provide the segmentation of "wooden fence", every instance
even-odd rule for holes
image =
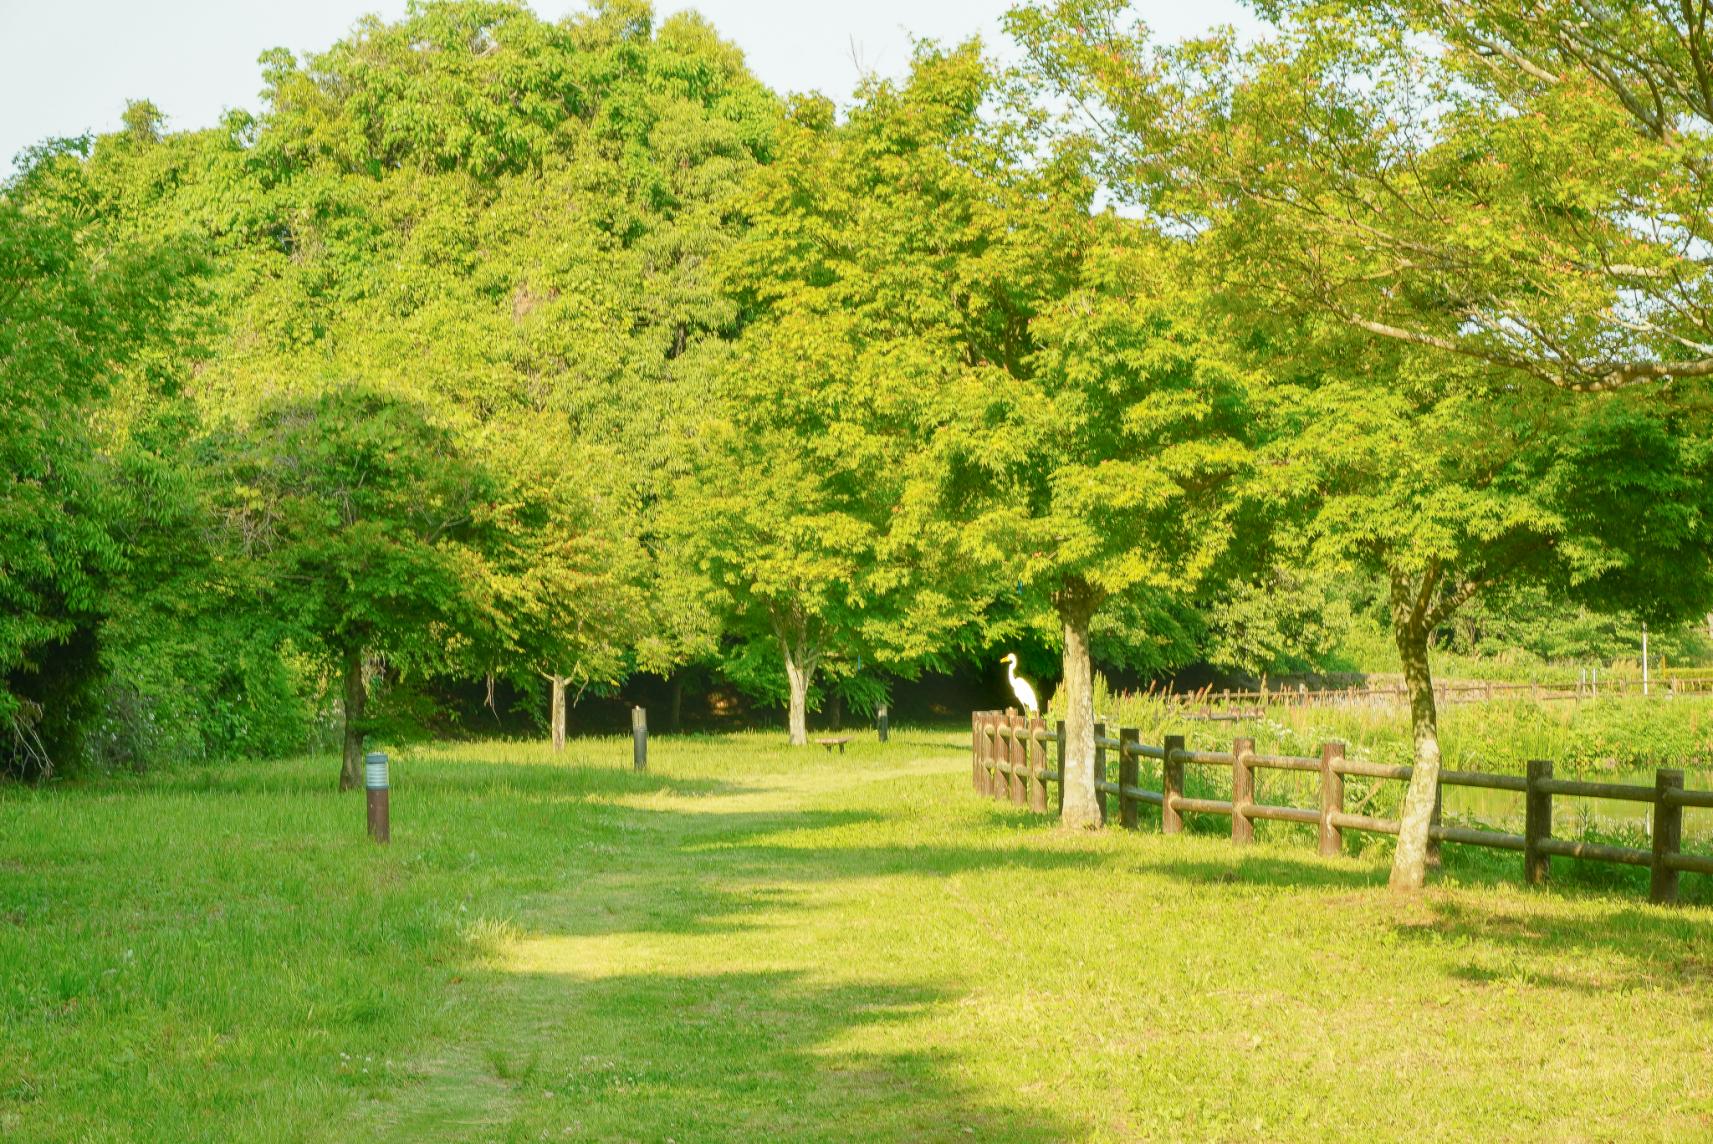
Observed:
[[[1527,882],[1542,883],[1552,855],[1651,868],[1651,901],[1675,902],[1680,871],[1713,875],[1713,856],[1683,853],[1680,848],[1684,807],[1713,808],[1713,791],[1685,790],[1682,770],[1658,769],[1654,786],[1557,780],[1550,761],[1529,761],[1525,776],[1441,770],[1430,834],[1433,855],[1442,841],[1521,852]],[[1397,835],[1399,821],[1346,812],[1344,788],[1347,775],[1408,782],[1414,769],[1346,759],[1342,742],[1323,744],[1319,758],[1258,754],[1251,738],[1237,738],[1228,753],[1187,750],[1183,736],[1168,735],[1161,746],[1143,744],[1137,729],[1121,729],[1116,739],[1107,736],[1104,724],[1095,725],[1096,790],[1103,822],[1115,798],[1121,826],[1136,830],[1143,802],[1160,808],[1163,833],[1181,833],[1185,814],[1228,815],[1235,844],[1253,841],[1255,820],[1291,821],[1316,828],[1321,855],[1339,855],[1345,830]],[[1064,722],[1049,730],[1044,720],[1007,711],[976,712],[972,719],[972,783],[976,792],[1047,814],[1049,783],[1058,786],[1057,806],[1063,807]],[[1653,833],[1651,850],[1552,838],[1552,801],[1555,796],[1635,801],[1653,804]],[[1512,791],[1524,796],[1525,831],[1519,834],[1442,824],[1440,810],[1443,788],[1450,786]],[[1256,803],[1256,774],[1265,769],[1318,775],[1319,809]],[[1231,770],[1232,799],[1187,798],[1184,780],[1187,765]],[[1141,786],[1141,760],[1159,761],[1161,790]],[[1118,765],[1117,782],[1108,772],[1115,757]]]
[[[1191,709],[1186,717],[1217,721],[1235,721],[1239,716],[1224,713],[1235,707],[1300,706],[1406,706],[1409,698],[1402,682],[1310,690],[1306,685],[1245,690],[1204,688],[1194,692],[1172,694],[1168,698]],[[1644,694],[1644,684],[1638,679],[1616,677],[1559,683],[1475,681],[1435,683],[1436,706],[1501,699],[1527,699],[1537,702],[1592,700],[1604,696],[1638,696]],[[1652,680],[1645,688],[1645,694],[1666,697],[1713,694],[1713,678],[1675,677]]]

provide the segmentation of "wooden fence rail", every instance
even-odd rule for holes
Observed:
[[[1245,718],[1259,718],[1267,706],[1405,705],[1409,701],[1403,682],[1334,688],[1281,687],[1246,690],[1204,688],[1196,692],[1168,694],[1168,699],[1184,708],[1184,717],[1206,721],[1234,721]],[[1658,679],[1646,684],[1637,678],[1615,677],[1558,683],[1473,681],[1434,684],[1436,705],[1524,698],[1537,702],[1579,701],[1614,695],[1621,696],[1649,694],[1664,697],[1713,694],[1713,678],[1675,677]]]
[[[1316,827],[1321,855],[1339,855],[1346,830],[1397,835],[1400,821],[1346,812],[1344,782],[1347,775],[1408,782],[1414,768],[1346,759],[1342,743],[1325,743],[1318,758],[1256,753],[1252,739],[1236,738],[1230,751],[1188,750],[1183,736],[1169,735],[1161,746],[1142,744],[1138,730],[1124,727],[1113,739],[1098,722],[1095,729],[1096,792],[1103,823],[1109,819],[1110,799],[1117,799],[1119,824],[1136,830],[1141,803],[1160,807],[1163,833],[1181,833],[1186,813],[1230,816],[1233,843],[1251,843],[1256,819],[1293,822]],[[1435,852],[1442,841],[1521,852],[1527,882],[1544,882],[1551,856],[1648,867],[1651,872],[1650,899],[1661,904],[1676,901],[1679,872],[1713,875],[1713,856],[1681,852],[1682,818],[1684,807],[1713,808],[1713,791],[1685,790],[1682,770],[1658,769],[1654,786],[1554,779],[1551,761],[1529,761],[1525,776],[1441,770],[1438,787],[1475,787],[1523,794],[1525,830],[1520,834],[1442,824],[1437,793],[1429,837]],[[1049,730],[1044,720],[1007,711],[976,712],[972,718],[972,786],[980,794],[1046,813],[1049,783],[1058,786],[1058,807],[1063,804],[1064,722]],[[1651,850],[1552,838],[1552,801],[1555,796],[1629,800],[1653,805],[1653,833]],[[1283,770],[1318,775],[1320,799],[1317,810],[1256,802],[1256,775],[1260,770]],[[1187,765],[1230,768],[1233,794],[1229,800],[1186,797],[1184,778]],[[1161,790],[1141,785],[1141,759],[1160,762]],[[1110,774],[1109,757],[1117,758],[1117,781]]]

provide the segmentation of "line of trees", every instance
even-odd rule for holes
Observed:
[[[615,0],[553,24],[506,0],[455,0],[364,23],[321,55],[267,54],[263,106],[205,131],[168,133],[151,104],[133,103],[118,134],[43,144],[0,192],[0,714],[11,771],[39,775],[58,762],[283,752],[332,698],[344,717],[341,785],[354,784],[377,679],[504,678],[543,694],[555,746],[577,694],[704,664],[785,710],[793,744],[822,697],[869,705],[893,679],[1023,645],[1060,652],[1069,736],[1065,822],[1094,825],[1092,662],[1156,670],[1212,653],[1258,668],[1294,653],[1331,584],[1375,585],[1409,684],[1417,753],[1393,884],[1420,886],[1438,756],[1429,649],[1461,616],[1572,606],[1668,623],[1704,613],[1713,599],[1705,187],[1713,137],[1701,23],[1664,6],[1544,7],[1527,19],[1488,3],[1266,3],[1274,34],[1159,44],[1113,0],[1066,0],[1018,8],[1008,21],[1027,63],[1001,69],[975,44],[921,47],[905,80],[865,82],[848,106],[769,92],[703,20]]]

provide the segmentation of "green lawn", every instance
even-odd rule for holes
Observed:
[[[1405,903],[1384,891],[1385,854],[1327,861],[1284,832],[1242,854],[1219,836],[1073,835],[971,794],[964,738],[909,729],[841,756],[786,750],[764,735],[654,741],[650,775],[628,772],[629,740],[574,743],[566,765],[535,749],[494,744],[419,752],[396,763],[392,846],[378,849],[364,839],[362,796],[333,794],[330,759],[251,764],[0,796],[0,1138],[24,1140],[869,1140],[1392,1139],[1704,1140],[1713,1137],[1713,911],[1651,908],[1637,882],[1577,883],[1564,866],[1552,891],[1525,891],[1511,862],[1453,852],[1435,890]]]

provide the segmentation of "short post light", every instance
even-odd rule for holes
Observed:
[[[386,844],[390,841],[389,787],[390,783],[388,756],[382,752],[370,752],[365,757],[365,781],[368,833],[378,843]]]

